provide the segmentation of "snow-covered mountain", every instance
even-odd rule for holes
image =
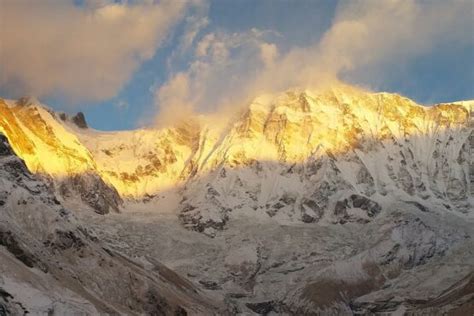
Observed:
[[[365,218],[377,215],[378,203],[387,198],[403,199],[422,204],[427,201],[458,212],[468,212],[472,205],[473,177],[471,148],[472,144],[472,101],[423,107],[399,95],[384,93],[370,93],[341,84],[333,89],[317,92],[292,90],[277,96],[268,95],[260,97],[232,118],[200,118],[168,128],[117,132],[102,132],[89,129],[81,113],[74,117],[52,112],[34,100],[22,99],[16,102],[0,101],[1,120],[0,128],[10,140],[15,150],[31,171],[52,176],[62,191],[88,191],[88,187],[95,186],[93,191],[100,190],[99,200],[89,203],[99,205],[102,213],[118,209],[122,198],[141,199],[178,186],[183,187],[183,222],[199,231],[211,226],[221,226],[229,216],[229,211],[246,207],[264,212],[283,220],[313,222],[328,218],[323,210],[337,208],[335,221],[345,221],[361,217],[349,214],[355,203],[372,209]]]
[[[120,314],[134,315],[149,314],[165,314],[182,315],[187,313],[202,314],[220,314],[224,311],[223,307],[202,295],[192,284],[153,259],[137,261],[113,250],[97,238],[97,234],[78,219],[72,211],[64,207],[42,180],[29,172],[22,160],[15,156],[6,138],[0,134],[0,315],[77,315]]]
[[[237,312],[306,314],[331,313],[366,313],[420,310],[427,312],[454,310],[472,305],[472,276],[474,257],[471,250],[474,214],[474,139],[473,100],[425,107],[397,94],[373,93],[342,84],[320,92],[294,89],[277,95],[262,95],[233,115],[197,117],[167,128],[112,132],[102,132],[88,128],[83,114],[71,117],[63,113],[55,113],[31,98],[14,101],[0,100],[0,131],[6,135],[17,155],[24,159],[29,170],[42,176],[61,204],[70,205],[86,205],[101,214],[122,209],[125,213],[97,219],[91,212],[91,223],[105,222],[115,227],[118,220],[123,230],[121,242],[135,244],[127,250],[131,256],[158,249],[157,257],[180,272],[199,278],[204,287],[224,295]],[[165,238],[177,240],[194,233],[177,228],[165,235],[151,228],[143,238],[147,240],[156,234],[155,242],[142,252],[142,247],[132,235],[143,235],[139,224],[125,224],[124,219],[134,217],[127,210],[138,207],[152,213],[171,212],[186,229],[203,233],[191,243],[199,243],[205,258],[190,257],[196,249],[168,252],[175,248]],[[97,224],[100,239],[113,239],[108,230]],[[240,234],[249,234],[256,239],[241,240]],[[284,240],[280,228],[293,239],[289,242]],[[170,195],[176,200],[172,207],[166,201]],[[187,259],[202,267],[193,269]],[[215,281],[204,280],[203,275]]]

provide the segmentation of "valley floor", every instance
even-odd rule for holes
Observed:
[[[407,310],[419,310],[429,314],[448,312],[455,314],[474,310],[474,296],[473,277],[474,265],[473,220],[452,214],[425,213],[416,208],[392,206],[373,222],[365,224],[349,223],[344,225],[296,224],[282,225],[267,217],[251,216],[247,213],[233,217],[224,230],[214,238],[183,228],[174,210],[178,202],[177,195],[171,194],[149,203],[126,203],[122,213],[103,216],[88,211],[78,212],[78,216],[96,231],[100,239],[116,250],[146,264],[158,261],[189,279],[218,300],[227,302],[236,314],[314,314],[323,311],[340,314],[364,313],[377,311],[403,314]]]

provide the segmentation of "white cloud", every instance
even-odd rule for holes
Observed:
[[[196,37],[200,31],[206,27],[209,23],[209,19],[206,17],[199,17],[193,16],[186,19],[187,25],[187,27],[184,35],[182,39],[182,49],[186,50],[187,49],[192,46],[193,43]]]
[[[186,119],[186,117],[192,114],[193,108],[193,102],[190,89],[190,83],[189,74],[185,73],[177,73],[174,77],[165,84],[156,92],[156,96],[159,100],[161,104],[165,104],[160,114],[157,118],[157,124],[161,126],[165,126],[174,122],[177,118]]]
[[[246,94],[249,80],[253,81],[257,75],[256,70],[265,67],[265,63],[272,63],[278,54],[276,46],[265,41],[265,32],[253,29],[248,32],[227,34],[223,32],[210,33],[201,38],[196,44],[192,61],[189,65],[188,69],[172,74],[167,82],[157,89],[155,94],[157,106],[160,110],[157,120],[160,125],[172,123],[174,118],[182,119],[186,115],[192,114],[194,110],[198,109],[202,111],[214,111],[218,104],[220,109],[228,105],[234,104]]]
[[[403,62],[405,58],[411,58],[430,51],[439,41],[472,41],[472,15],[473,5],[471,1],[456,0],[451,2],[445,1],[437,1],[391,0],[381,1],[369,0],[344,2],[338,9],[333,25],[325,34],[318,46],[320,61],[330,71],[337,73],[341,71],[354,69],[370,64],[378,64],[393,59]]]
[[[120,3],[101,0],[88,0],[83,7],[77,6],[71,1],[44,0],[40,1],[14,0],[0,0],[0,86],[17,94],[33,94],[37,96],[59,96],[69,98],[75,101],[98,101],[114,97],[132,75],[141,63],[151,58],[173,25],[183,16],[187,2],[183,1],[164,0],[159,2],[149,1],[139,1]]]
[[[267,68],[270,67],[274,66],[275,61],[278,56],[278,49],[276,45],[272,43],[263,43],[261,44],[260,45],[260,57]]]

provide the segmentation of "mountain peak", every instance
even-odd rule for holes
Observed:
[[[22,107],[25,107],[39,105],[40,103],[37,98],[36,98],[32,96],[26,96],[19,98],[15,103],[15,105]]]
[[[67,121],[71,121],[74,124],[79,128],[83,129],[87,129],[88,127],[85,117],[85,115],[81,112],[79,112],[75,115],[71,117],[66,114],[67,113],[62,112],[58,114],[58,115],[61,120],[65,122]]]

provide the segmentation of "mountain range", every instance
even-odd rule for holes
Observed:
[[[233,113],[185,118],[168,127],[109,132],[90,129],[82,112],[74,116],[53,111],[33,98],[0,101],[1,164],[0,233],[2,272],[0,279],[0,310],[40,313],[74,310],[89,314],[103,313],[142,314],[285,314],[289,315],[411,313],[463,315],[474,309],[473,199],[474,187],[474,100],[424,106],[397,94],[372,92],[342,84],[323,90],[293,89],[277,94],[262,95]]]

